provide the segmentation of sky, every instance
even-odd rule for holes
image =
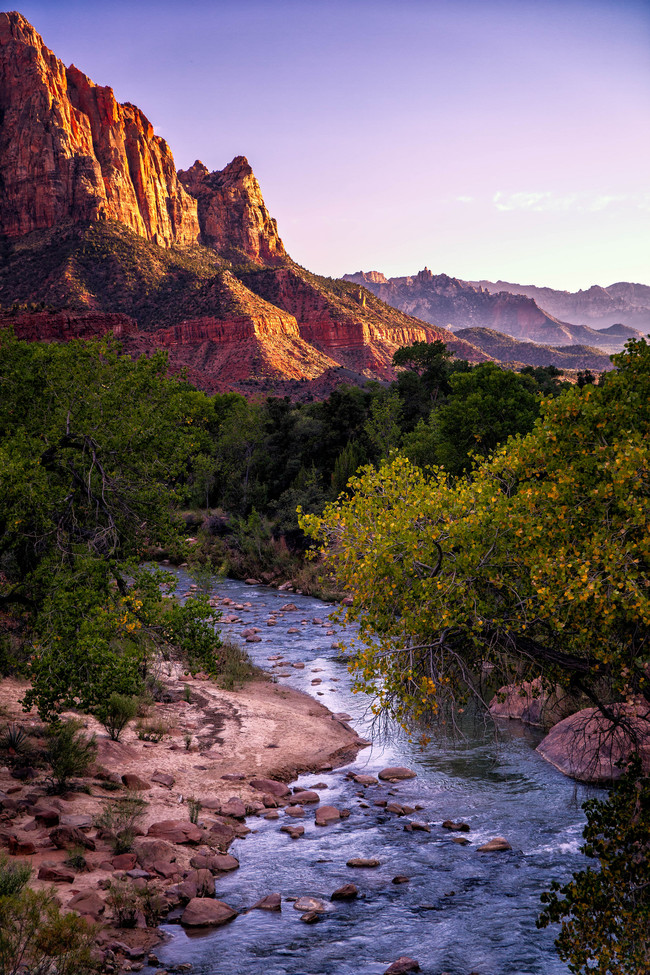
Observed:
[[[650,0],[244,0],[23,0],[18,7],[60,59],[115,90],[116,98],[138,105],[169,144],[179,169],[201,159],[210,170],[221,169],[237,154],[248,157],[289,254],[299,263],[317,273],[334,276],[361,270],[381,270],[388,276],[413,274],[424,267],[468,280],[484,278],[572,290],[624,280],[650,284]]]

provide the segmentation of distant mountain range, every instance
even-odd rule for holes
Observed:
[[[459,356],[476,363],[492,358],[512,363],[546,364],[547,357],[564,368],[608,368],[606,353],[620,347],[634,329],[619,327],[606,335],[584,324],[572,325],[539,306],[534,297],[461,281],[424,270],[414,277],[387,279],[377,272],[359,273],[338,281],[309,273],[289,257],[264,202],[257,179],[243,155],[213,173],[198,160],[186,171],[177,171],[169,148],[137,106],[117,103],[111,88],[96,85],[74,65],[66,67],[47,47],[32,26],[19,13],[0,13],[0,325],[11,324],[19,338],[55,342],[115,332],[132,355],[165,348],[174,369],[184,368],[193,382],[207,390],[275,391],[295,393],[295,385],[311,385],[313,395],[323,395],[340,382],[393,379],[392,355],[402,345],[442,340]],[[648,287],[620,284],[608,290],[609,299],[641,310]]]
[[[455,331],[478,328],[495,330],[525,342],[533,342],[555,347],[580,345],[591,349],[595,348],[607,353],[620,350],[627,339],[639,337],[644,333],[625,323],[612,323],[602,331],[581,323],[572,323],[557,317],[538,303],[534,296],[513,290],[499,290],[488,282],[467,282],[444,274],[436,275],[427,268],[412,276],[388,278],[376,271],[345,274],[344,280],[361,285],[386,302],[403,311],[439,327],[446,327]],[[632,291],[640,302],[644,286],[628,285]],[[546,293],[549,289],[528,289]],[[564,293],[550,292],[556,296]]]

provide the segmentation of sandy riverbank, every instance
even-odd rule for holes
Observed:
[[[152,705],[149,717],[168,729],[160,742],[140,740],[134,725],[127,727],[118,743],[110,741],[104,729],[92,718],[84,717],[87,734],[96,734],[98,750],[96,774],[80,782],[89,792],[77,791],[54,797],[47,793],[46,769],[35,768],[36,777],[25,782],[14,778],[8,766],[0,768],[0,843],[9,852],[32,864],[35,887],[52,886],[62,907],[71,905],[104,924],[110,913],[105,903],[105,890],[112,878],[124,875],[125,867],[131,874],[146,873],[148,877],[132,877],[137,884],[150,883],[173,906],[179,902],[178,885],[192,879],[192,859],[225,851],[233,838],[254,830],[254,816],[272,813],[273,798],[250,784],[253,779],[271,779],[287,783],[301,773],[328,769],[348,763],[365,744],[347,725],[310,696],[266,680],[254,681],[235,691],[224,691],[208,680],[191,679],[177,669],[164,679],[166,702]],[[138,862],[114,861],[108,841],[98,835],[92,823],[103,807],[127,792],[116,785],[125,776],[138,777],[128,781],[147,806],[134,847]],[[85,853],[89,869],[52,883],[36,876],[44,867],[65,870],[66,849],[58,849],[52,841],[53,828],[76,823],[95,848]],[[36,730],[40,724],[37,715],[22,713],[20,701],[27,684],[8,678],[0,683],[0,726],[12,722]],[[171,832],[153,825],[172,821],[189,825],[188,796],[202,801],[198,832],[190,841],[176,842]],[[157,933],[113,930],[103,933],[104,942],[120,941],[135,948],[135,957],[127,964],[138,965],[139,949],[155,944]],[[155,866],[149,852],[158,829]],[[58,822],[53,824],[40,811],[49,808]],[[106,779],[110,777],[119,791],[106,791]]]

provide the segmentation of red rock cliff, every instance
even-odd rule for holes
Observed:
[[[210,172],[198,159],[190,169],[177,173],[185,189],[198,200],[198,214],[201,230],[202,242],[225,256],[241,257],[242,254],[259,263],[274,263],[287,257],[284,247],[278,233],[276,221],[271,217],[265,205],[258,182],[246,158],[239,155],[221,171]]]
[[[65,221],[84,223],[104,219],[117,219],[144,237],[162,245],[187,244],[197,241],[199,230],[195,200],[186,193],[177,176],[171,152],[164,140],[154,135],[153,128],[141,111],[130,104],[118,104],[111,88],[96,85],[74,66],[66,68],[46,46],[34,28],[18,13],[0,13],[0,157],[2,164],[0,187],[0,232],[15,237]]]

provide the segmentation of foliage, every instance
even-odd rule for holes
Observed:
[[[322,518],[303,516],[302,527],[323,543],[326,565],[354,597],[350,618],[359,622],[366,647],[355,663],[358,685],[378,695],[377,707],[395,711],[425,708],[469,694],[483,695],[485,674],[502,683],[535,675],[583,691],[595,701],[628,700],[638,693],[650,697],[647,675],[650,613],[650,593],[646,584],[650,567],[650,348],[641,340],[613,359],[617,367],[599,386],[574,387],[542,405],[542,415],[528,437],[512,439],[466,477],[452,483],[441,468],[425,473],[398,455],[378,470],[368,466],[351,482],[352,498],[329,505]]]
[[[65,860],[65,864],[79,873],[88,869],[88,865],[85,854],[85,849],[81,846],[75,845],[68,849]]]
[[[4,853],[0,855],[0,900],[7,897],[13,897],[19,894],[29,881],[32,872],[31,867],[27,863],[19,861],[11,860]]]
[[[94,826],[109,837],[114,854],[120,854],[130,851],[136,834],[137,827],[146,814],[147,802],[138,796],[126,795],[106,805],[99,816],[95,818]]]
[[[138,708],[138,702],[135,698],[113,692],[106,703],[98,708],[97,716],[109,735],[110,740],[118,741],[122,732],[131,720],[135,718]]]
[[[66,721],[53,723],[48,730],[48,744],[46,752],[46,757],[52,771],[52,779],[56,791],[65,791],[71,778],[85,775],[97,755],[97,746],[95,737],[87,738],[81,731],[82,723],[74,719]]]
[[[188,797],[187,802],[189,818],[193,824],[197,824],[199,815],[202,808],[202,804],[200,800],[193,797]]]
[[[147,545],[173,542],[179,531],[171,516],[177,495],[190,475],[189,458],[206,443],[214,407],[207,397],[168,377],[164,354],[132,361],[108,341],[52,345],[18,342],[5,330],[0,337],[0,603],[12,611],[9,631],[14,633],[18,622],[25,644],[31,644],[30,674],[33,686],[24,703],[36,704],[45,718],[73,706],[92,711],[105,704],[112,691],[129,696],[139,692],[156,653],[178,640],[187,649],[183,634],[199,632],[203,650],[211,639],[216,648],[213,614],[197,602],[175,616],[161,598],[163,576],[138,567]]]
[[[27,888],[16,895],[0,897],[0,972],[4,975],[16,975],[20,972],[28,972],[32,975],[88,975],[99,970],[97,963],[93,960],[92,951],[94,945],[95,929],[84,919],[73,913],[62,915],[52,894]]]
[[[560,958],[569,964],[569,970],[574,973],[595,973],[599,975],[634,975],[650,969],[650,777],[641,775],[639,760],[618,782],[606,800],[590,799],[583,806],[587,815],[582,853],[598,862],[599,869],[587,869],[574,874],[573,879],[563,886],[555,881],[541,899],[546,906],[537,923],[540,928],[561,921],[562,927],[556,944]]]
[[[113,920],[118,928],[134,928],[138,922],[139,915],[143,916],[147,927],[155,927],[159,922],[165,910],[165,899],[160,895],[147,883],[141,888],[137,888],[131,880],[125,877],[112,880],[108,888],[107,902],[112,911]]]

